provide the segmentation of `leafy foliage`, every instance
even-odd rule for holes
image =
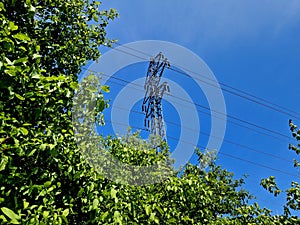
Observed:
[[[257,204],[248,204],[252,196],[242,188],[244,180],[233,180],[233,174],[216,165],[214,161],[214,154],[205,154],[196,149],[199,165],[187,165],[180,173],[172,169],[168,146],[159,140],[146,141],[141,139],[138,133],[129,133],[122,137],[94,137],[101,142],[105,151],[127,165],[149,166],[164,160],[162,168],[173,173],[162,182],[144,186],[132,186],[114,182],[104,177],[93,164],[99,155],[92,155],[90,162],[83,148],[78,148],[85,140],[86,136],[77,135],[79,130],[73,129],[74,120],[73,99],[81,98],[77,77],[86,61],[99,59],[98,45],[110,45],[111,41],[106,39],[105,29],[109,21],[118,16],[114,10],[100,10],[101,5],[98,1],[78,0],[18,0],[3,0],[0,4],[0,171],[0,224],[165,224],[296,224],[298,218],[291,216],[277,216],[271,216],[269,210],[260,208]],[[90,125],[105,123],[101,113],[108,105],[102,93],[108,91],[108,87],[90,85],[96,77],[90,75],[87,81],[85,90],[87,95],[95,99],[90,106],[96,110],[87,111],[92,119],[86,129],[91,132]],[[295,182],[287,192],[288,196],[286,208],[299,210],[299,185]],[[271,178],[263,184],[272,191],[278,192],[274,179]],[[83,146],[87,149],[98,150],[86,142]],[[295,126],[292,131],[297,139],[300,134]],[[297,153],[298,147],[290,146]],[[156,152],[158,146],[160,151]]]
[[[282,223],[287,224],[298,224],[300,223],[300,219],[298,218],[297,214],[293,215],[293,212],[296,213],[300,211],[300,185],[298,182],[294,181],[291,183],[291,187],[288,189],[284,191],[279,188],[276,183],[275,178],[274,176],[270,176],[269,178],[263,179],[261,181],[261,185],[267,190],[275,196],[276,196],[282,192],[286,192],[286,202],[284,206],[284,215],[280,216],[279,218]],[[300,148],[299,150],[300,144],[300,131],[296,125],[294,125],[291,119],[289,122],[290,129],[292,133],[292,135],[296,140],[298,142],[297,146],[296,146],[292,144],[289,145],[289,150],[290,150],[294,151],[298,156],[300,153]],[[294,165],[295,169],[298,169],[299,165],[299,163],[297,159],[294,160]]]
[[[99,3],[80,0],[74,1],[49,0],[45,1],[29,0],[14,1],[10,0],[5,0],[0,3],[0,97],[0,209],[0,220],[4,223],[43,224],[61,224],[74,220],[74,224],[89,220],[92,216],[90,208],[93,204],[95,182],[98,177],[83,159],[77,148],[74,140],[71,115],[72,100],[77,84],[77,77],[81,67],[89,60],[95,60],[100,56],[98,45],[111,43],[105,37],[105,28],[109,20],[114,18],[117,13],[113,10],[100,12]],[[84,200],[78,193],[80,185],[84,187],[88,200]],[[99,21],[94,25],[89,24],[93,21]]]

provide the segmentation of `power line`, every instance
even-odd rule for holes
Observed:
[[[279,159],[286,162],[292,163],[294,162],[290,160],[270,153],[259,150],[256,149],[251,147],[234,142],[224,138],[223,141],[232,145],[234,145],[238,147],[246,149],[250,151],[266,155],[274,158]],[[197,132],[195,129],[182,125],[179,124],[171,121],[166,120],[164,121],[168,124],[172,124],[175,126],[186,129],[192,131]],[[129,110],[125,108],[117,106],[114,106],[114,107],[125,111],[129,111],[134,113],[144,115],[143,113],[135,110]],[[210,136],[211,136],[217,139],[221,139],[221,137],[220,137],[206,133],[207,132],[200,131],[200,135],[202,134],[209,137]],[[134,128],[138,129],[139,128],[133,127]]]
[[[225,156],[242,161],[258,166],[272,170],[283,173],[284,174],[292,176],[296,176],[293,174],[289,173],[285,171],[277,170],[279,169],[274,168],[261,164],[248,160],[243,159],[230,154],[221,152],[219,150],[219,153]],[[270,156],[283,159],[283,160],[287,161],[287,159],[284,159],[280,157],[267,153],[265,154],[267,154]],[[129,126],[126,124],[119,123],[117,122],[107,121],[107,122],[119,124],[125,126]],[[264,154],[266,153],[264,152],[250,148],[251,147],[246,146],[249,150],[251,149],[256,151],[261,153]],[[146,129],[136,126],[132,126],[133,128],[141,130],[146,130]],[[179,139],[171,136],[169,135],[167,135],[168,138],[173,139],[179,141]],[[129,81],[123,79],[115,78],[123,82],[130,83]],[[182,140],[183,143],[189,144],[194,146],[194,144],[186,141]],[[232,142],[231,142],[232,144],[239,145],[239,144]],[[140,85],[134,84],[137,86],[141,87]],[[98,73],[97,71],[91,71],[93,72]],[[136,89],[141,91],[140,89],[134,88]],[[202,146],[197,146],[200,147],[205,148]],[[92,70],[87,69],[85,69],[90,71]],[[105,75],[111,77],[113,76]],[[104,75],[103,73],[100,74]],[[242,145],[239,146],[242,147]]]
[[[278,112],[289,116],[298,119],[300,119],[299,113],[275,103],[260,97],[254,95],[242,90],[229,85],[222,82],[217,82],[214,80],[202,74],[183,67],[179,65],[173,64],[171,61],[170,63],[178,68],[180,68],[191,73],[198,75],[201,77],[211,81],[214,83],[219,84],[225,87],[221,87],[221,88],[217,85],[210,83],[198,78],[195,78],[195,79],[214,87],[222,90],[231,94],[260,105],[262,106]],[[114,44],[116,44],[123,47],[136,52],[140,53],[149,57],[153,57],[151,55],[145,52],[117,43]],[[147,60],[147,58],[141,57],[137,55],[117,48],[112,48],[116,50],[144,60]],[[189,75],[175,68],[170,67],[170,70],[174,71],[190,78],[191,78]]]
[[[244,159],[230,154],[219,151],[218,150],[218,154],[220,154],[230,158],[234,159],[251,164],[256,166],[274,171],[280,173],[293,177],[299,178],[300,177],[295,174],[285,171],[275,168],[262,164],[254,162],[253,161]],[[194,147],[205,149],[205,147],[198,145],[196,146],[192,143],[185,140],[180,140],[181,141],[184,143],[185,143]],[[117,124],[119,125],[128,127],[128,125],[124,123],[113,121],[108,120],[105,122],[108,122],[112,124]],[[179,141],[179,139],[178,138],[167,135],[168,136],[166,137],[174,140]],[[132,127],[139,130],[144,130],[146,129],[137,126]]]
[[[248,160],[244,160],[244,159],[233,156],[234,155],[226,154],[226,155],[221,152],[218,153],[222,154],[230,158],[233,158],[240,161],[244,161],[250,164],[251,164],[271,170],[291,176],[299,178],[298,177],[298,176],[287,172],[285,171],[281,171],[275,168],[270,167],[260,164],[256,165],[256,163]],[[272,203],[268,202],[260,197],[257,197],[258,195],[254,193],[253,194],[257,200],[264,202],[266,204],[270,204]],[[142,130],[147,131],[147,129],[136,126],[130,126],[133,128],[138,130]],[[127,125],[123,123],[113,122],[108,120],[107,122],[112,123],[110,124],[115,123],[123,126],[127,126]],[[144,113],[133,110],[131,111],[144,115],[142,114]],[[282,160],[286,161],[291,162],[290,160],[283,158],[281,158]],[[266,154],[272,156],[272,154],[267,153],[263,152],[261,153]],[[279,156],[273,155],[273,157],[278,158],[280,158]],[[121,109],[128,110],[124,108],[123,108]],[[118,107],[116,108],[120,108],[122,107]],[[188,128],[186,129],[190,129],[192,128]],[[167,120],[166,122],[168,122]],[[247,179],[249,179],[248,177]],[[286,174],[287,173],[289,174]]]
[[[255,132],[272,138],[277,140],[284,141],[286,141],[273,135],[263,132],[260,131],[235,122],[229,120],[228,122],[234,125],[250,130]],[[110,77],[114,79],[134,85],[140,87],[140,85],[133,83],[131,83],[128,81],[111,76],[106,75],[102,74],[105,76]],[[201,113],[205,114],[209,116],[211,116],[211,114],[207,112],[201,110],[197,108],[197,111]],[[115,82],[110,80],[110,81],[107,82],[115,84],[122,86],[126,86],[125,85]],[[181,103],[173,101],[176,103],[185,107],[187,107],[193,109],[195,108],[188,107],[190,106],[182,105]],[[142,90],[134,87],[129,87],[129,88],[137,90],[141,92],[143,92]],[[214,117],[219,119],[224,120],[224,118],[219,118],[221,117],[214,116]],[[289,139],[293,140],[293,139],[287,136]],[[177,97],[175,96],[171,96],[175,98]],[[143,114],[142,112],[141,114]]]
[[[233,145],[255,152],[270,156],[287,162],[292,162],[291,160],[269,153],[259,150],[253,148],[248,146],[244,145],[225,139],[223,141]],[[165,120],[167,123],[172,124],[178,127],[180,127],[191,130],[192,131],[197,131],[193,129],[183,125],[181,125],[177,123]],[[125,108],[117,106],[114,107],[119,109],[133,112],[137,114],[145,115],[144,114],[144,113],[134,110],[129,110]],[[148,130],[144,128],[136,127],[132,126],[133,128],[142,130],[147,131],[149,131]],[[211,135],[202,131],[199,133],[202,134],[206,136],[210,136]],[[124,85],[111,81],[110,82],[124,86]],[[124,82],[128,83],[130,82],[122,79],[120,79]],[[214,138],[221,138],[219,137],[213,135]],[[140,89],[134,88],[137,90],[141,91]]]
[[[221,152],[218,153],[228,157],[232,158],[252,164],[260,167],[269,169],[270,170],[276,171],[283,174],[291,176],[298,178],[300,177],[296,175],[282,170],[278,169],[268,166],[248,160],[232,155],[227,153]]]
[[[218,83],[222,86],[223,86],[221,89],[231,94],[252,102],[283,114],[291,116],[291,117],[299,119],[300,117],[294,115],[299,115],[298,113],[292,110],[285,107],[279,105],[263,98],[256,96],[240,89],[231,86],[221,82]],[[228,154],[227,155],[220,152],[220,154],[222,154],[227,157],[234,158],[234,159],[244,161],[248,163],[269,169],[286,174],[287,175],[294,176],[296,176],[292,174],[287,172],[272,168],[262,164],[258,165],[254,162],[250,161]],[[133,49],[127,46],[122,46],[125,47],[130,48],[130,49],[148,56],[151,57],[153,56],[151,55],[143,52],[136,49]],[[238,144],[233,142],[232,144],[234,144],[238,146],[251,149],[254,151],[261,152],[258,150],[256,150],[250,147]],[[200,75],[200,74],[176,65],[175,64],[176,67],[181,68],[187,71]],[[277,158],[282,158],[265,152],[261,154],[265,154]],[[180,71],[175,71],[184,75],[188,75]],[[145,130],[145,129],[137,127],[132,127],[141,130]],[[291,162],[291,161],[283,158],[282,159],[282,160]],[[148,60],[142,57],[138,57],[138,58],[146,60]],[[243,127],[245,127],[237,123],[234,124]],[[185,129],[189,129],[192,130],[192,128],[185,127]],[[253,131],[262,133],[258,131],[253,129]],[[270,136],[268,134],[264,133],[263,134]],[[114,44],[120,45],[122,45],[118,43]],[[132,55],[136,57],[138,56],[131,54]],[[205,79],[209,79],[206,76]],[[113,81],[109,81],[113,83],[115,83]],[[251,127],[246,129],[251,129],[252,131]],[[128,53],[123,52],[127,55]],[[233,90],[228,90],[228,89],[232,89]],[[209,114],[205,112],[206,114],[211,115]],[[117,85],[118,83],[115,82]],[[138,90],[140,89],[135,88]],[[227,142],[226,140],[223,141]],[[171,70],[173,69],[172,67]],[[125,82],[128,83],[130,82]],[[245,95],[247,96],[242,96]]]
[[[203,106],[197,103],[192,102],[183,98],[170,94],[169,95],[169,96],[182,101],[210,111],[210,110],[224,116],[226,116],[231,119],[233,119],[244,124],[250,125],[251,127],[246,126],[230,120],[228,120],[228,122],[233,124],[256,132],[273,138],[279,140],[284,141],[284,140],[278,137],[273,135],[274,134],[289,140],[295,140],[288,136],[283,134],[279,132],[275,131],[269,129],[253,123],[247,121],[234,116],[228,115],[230,114],[225,114],[221,112],[215,110],[211,110],[209,107]],[[91,72],[100,74],[100,75],[104,76],[130,84],[134,85],[134,87],[128,87],[140,91],[144,92],[136,87],[142,87],[143,89],[142,85],[131,83],[130,81],[113,76],[108,75],[101,72],[101,73],[91,70],[87,68],[83,67],[83,69]],[[211,116],[210,113],[204,112],[200,110],[197,107],[197,111],[200,112],[204,113],[210,116]],[[252,128],[256,128],[269,132],[269,133],[262,132],[258,130]],[[219,119],[224,120],[224,118],[219,118],[221,117],[214,116],[214,117]],[[125,85],[120,84],[120,85],[125,86]]]
[[[281,113],[292,117],[298,119],[300,119],[300,117],[294,115],[288,112],[286,112],[286,109],[287,108],[283,107],[271,102],[255,96],[246,92],[230,86],[220,82],[218,83],[229,88],[234,90],[236,91],[233,91],[223,87],[219,87],[219,86],[208,82],[198,78],[193,78],[200,81],[202,81],[201,82],[213,87],[220,89],[231,94],[239,97],[252,102],[270,109]],[[171,70],[181,74],[187,77],[191,78],[189,75],[175,68],[168,68]],[[275,106],[271,106],[261,102],[259,101],[268,102],[268,104],[271,104]],[[208,79],[216,83],[214,80],[207,78],[204,79]],[[198,75],[200,74],[193,72],[192,72]],[[243,94],[236,93],[239,92]],[[294,112],[294,111],[289,110],[289,111]],[[282,108],[283,109],[278,109],[278,108]],[[256,99],[251,99],[254,98]],[[281,110],[284,109],[285,109],[285,110]]]
[[[210,110],[219,114],[226,116],[230,118],[244,123],[263,130],[270,132],[270,133],[274,133],[285,138],[291,139],[290,138],[290,137],[286,135],[280,133],[261,126],[241,119],[237,117],[214,110],[210,109],[209,107],[203,106],[197,103],[192,102],[185,99],[177,96],[176,98],[189,103],[197,105],[199,107],[204,108],[208,110]]]
[[[297,115],[299,115],[299,113],[292,110],[288,108],[277,104],[265,99],[254,95],[242,90],[229,85],[222,82],[216,82],[215,80],[208,77],[204,74],[199,73],[192,71],[187,68],[180,66],[181,65],[172,64],[179,68],[183,68],[182,69],[190,72],[201,76],[204,78],[214,82],[214,83],[218,83],[224,86],[234,90],[241,93],[249,96],[256,99],[274,106],[282,109],[293,113]],[[115,44],[131,50],[136,52],[140,53],[149,57],[151,57],[153,56],[145,52],[135,49],[132,48],[118,43],[115,43]],[[291,116],[299,119],[299,117],[294,117],[296,116],[292,115]],[[189,76],[187,74],[183,73],[183,75]],[[138,58],[144,59],[146,58],[144,58],[140,57]],[[126,54],[126,53],[124,50],[123,52]],[[138,57],[139,56],[134,55],[136,57]],[[177,71],[181,73],[183,72],[179,71]],[[134,54],[130,54],[132,55]],[[251,99],[250,101],[252,101]]]

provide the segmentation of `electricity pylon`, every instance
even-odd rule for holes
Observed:
[[[166,132],[165,125],[163,117],[162,102],[162,98],[165,92],[170,94],[170,88],[166,81],[161,84],[160,83],[161,78],[164,71],[165,67],[170,67],[170,63],[168,62],[167,58],[165,58],[161,52],[154,58],[151,58],[150,61],[146,77],[145,86],[144,84],[145,94],[143,102],[142,110],[145,114],[144,126],[149,130],[151,134],[160,136],[164,140],[166,140]]]

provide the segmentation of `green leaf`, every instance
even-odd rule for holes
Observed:
[[[78,197],[82,197],[81,196],[84,191],[84,188],[80,188],[80,189],[77,195]]]
[[[109,215],[109,211],[107,211],[101,215],[101,220],[104,221],[107,217]]]
[[[15,224],[19,224],[18,221],[19,219],[20,221],[21,217],[13,212],[11,209],[4,207],[2,207],[1,210],[4,214],[12,220],[11,222]]]
[[[50,186],[52,183],[51,181],[48,181],[44,183],[44,187],[46,188]]]
[[[151,211],[151,206],[147,205],[148,206],[145,206],[146,215],[150,215]]]
[[[25,128],[23,127],[21,127],[19,128],[22,134],[26,136],[27,134],[28,136],[29,131]]]
[[[8,58],[6,57],[4,57],[4,58],[8,65],[13,65],[12,61]]]
[[[20,46],[19,48],[20,50],[27,51],[27,50],[24,46]]]
[[[0,215],[0,220],[1,218],[3,222],[7,222],[7,220],[4,215]],[[1,10],[0,9],[0,11],[1,11]]]
[[[5,12],[5,8],[3,3],[1,1],[0,4],[0,11],[4,10]]]
[[[96,22],[100,21],[98,19],[98,17],[96,13],[95,15],[94,13],[93,18],[95,21]]]
[[[13,64],[22,63],[24,63],[28,61],[28,57],[22,57],[24,58],[20,58],[18,59],[13,61]]]
[[[5,70],[4,72],[11,76],[16,76],[16,70],[9,69],[11,70]]]
[[[116,197],[117,192],[113,187],[111,190],[111,197],[115,199]]]
[[[14,31],[18,29],[18,26],[14,24],[14,23],[10,21],[9,23],[9,27],[11,31]]]
[[[35,70],[32,74],[32,78],[35,79],[40,79],[40,74],[38,74]]]
[[[103,85],[102,87],[101,85],[101,90],[102,90],[107,93],[111,92],[110,91],[109,86],[105,85]]]
[[[13,37],[19,40],[24,41],[30,41],[31,40],[27,35],[22,33],[18,33],[18,34],[13,35]]]
[[[63,216],[67,217],[69,214],[69,209],[65,209],[62,214]]]
[[[164,213],[162,209],[160,208],[162,207],[156,206],[156,209],[162,214],[160,215],[164,215]]]
[[[78,88],[78,82],[72,82],[71,81],[70,86],[72,89],[77,90]]]
[[[40,58],[41,58],[41,55],[35,53],[34,55],[33,53],[33,59]]]
[[[99,204],[99,200],[98,199],[94,199],[93,202],[93,209],[97,209]]]
[[[8,157],[6,156],[2,156],[0,164],[0,171],[1,171],[5,169],[6,165],[8,162]]]
[[[113,218],[114,216],[114,221],[120,224],[122,224],[122,222],[121,217],[122,219],[120,212],[119,211],[115,211],[114,214]]]
[[[28,208],[29,204],[29,202],[24,201],[23,204],[23,209],[24,209]]]
[[[35,12],[36,10],[36,8],[32,5],[30,5],[29,12]]]
[[[16,93],[15,92],[15,96],[19,99],[23,101],[24,100],[26,99],[20,95]]]
[[[43,143],[45,144],[41,144],[40,147],[40,149],[43,151],[46,149],[47,145],[48,144]]]
[[[48,218],[49,214],[49,211],[43,211],[43,218],[46,218],[44,219]]]

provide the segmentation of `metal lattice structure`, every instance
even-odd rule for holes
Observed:
[[[144,87],[145,91],[145,96],[143,101],[142,110],[145,114],[144,126],[149,130],[151,134],[160,136],[164,140],[166,140],[166,131],[163,116],[162,102],[162,98],[165,92],[170,94],[170,89],[166,81],[161,84],[160,83],[161,78],[165,68],[170,67],[170,63],[168,62],[167,58],[165,58],[161,52],[154,58],[151,58],[150,61],[147,73]]]

